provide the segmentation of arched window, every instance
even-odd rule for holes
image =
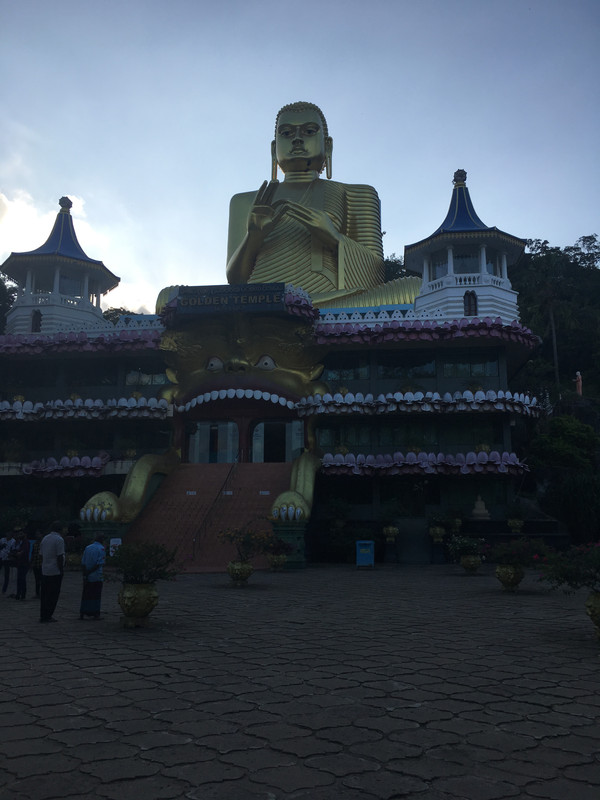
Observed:
[[[477,315],[477,295],[473,290],[465,292],[463,300],[464,304],[464,313],[465,317],[471,317]]]
[[[42,314],[40,310],[33,310],[31,317],[31,333],[37,333],[41,332]]]

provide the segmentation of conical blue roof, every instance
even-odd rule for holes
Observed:
[[[454,186],[448,212],[442,224],[429,236],[415,243],[405,246],[405,254],[404,263],[406,268],[416,272],[421,272],[423,255],[447,244],[464,240],[473,241],[474,234],[481,233],[481,241],[500,246],[504,249],[512,260],[516,260],[526,245],[526,241],[511,235],[495,227],[486,226],[475,212],[466,183],[467,172],[459,168],[454,174],[453,180]]]
[[[58,201],[61,208],[47,241],[37,249],[25,252],[13,252],[1,267],[2,271],[18,283],[24,283],[27,269],[49,269],[58,260],[67,259],[62,264],[68,263],[70,269],[85,269],[92,272],[99,282],[100,290],[104,293],[117,286],[120,281],[102,262],[88,257],[79,244],[74,228],[73,220],[70,213],[72,202],[68,197],[63,197]]]
[[[55,255],[99,265],[103,263],[88,257],[79,244],[74,228],[73,221],[70,212],[73,203],[68,197],[63,197],[58,201],[61,208],[51,232],[46,242],[35,250],[19,253],[12,253],[16,256]]]
[[[478,230],[491,230],[480,219],[474,209],[466,183],[467,174],[465,170],[456,170],[453,180],[454,187],[448,212],[445,219],[432,236],[445,232],[462,232]]]

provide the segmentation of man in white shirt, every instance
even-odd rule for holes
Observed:
[[[50,532],[42,540],[40,546],[40,553],[42,557],[41,593],[40,608],[40,622],[44,623],[55,621],[52,616],[56,607],[59,598],[65,563],[65,543],[62,535],[67,527],[58,520],[52,523]]]

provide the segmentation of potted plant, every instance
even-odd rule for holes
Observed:
[[[472,574],[476,572],[481,564],[483,548],[485,545],[485,539],[455,534],[451,536],[447,544],[448,553],[452,561],[460,563],[467,573]]]
[[[236,586],[245,586],[254,569],[250,561],[255,556],[266,553],[273,537],[273,532],[246,527],[229,529],[219,532],[219,539],[234,546],[237,556],[236,560],[231,560],[227,566],[227,571]]]
[[[534,540],[523,537],[519,539],[514,539],[507,542],[499,543],[492,547],[490,553],[490,559],[497,564],[495,574],[505,590],[513,591],[518,587],[524,576],[524,569],[534,565],[535,558],[545,554],[546,550],[544,543],[539,540]]]
[[[273,534],[265,547],[266,558],[272,571],[277,571],[283,569],[287,561],[288,555],[292,553],[294,548],[291,543],[287,542]]]
[[[429,534],[433,542],[441,543],[446,533],[446,521],[444,515],[435,514],[430,519],[428,525]]]
[[[574,546],[563,552],[553,551],[539,558],[534,558],[534,563],[539,564],[542,571],[541,580],[546,581],[553,588],[561,588],[566,592],[571,592],[584,588],[588,590],[589,594],[585,604],[587,613],[595,628],[597,636],[600,640],[600,541],[578,546]]]
[[[155,585],[156,581],[173,579],[178,572],[173,566],[176,554],[162,545],[149,543],[124,543],[119,546],[107,562],[122,578],[122,587],[118,596],[118,601],[123,613],[122,623],[125,628],[145,626],[149,614],[158,602],[158,592]]]

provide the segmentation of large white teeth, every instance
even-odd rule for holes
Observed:
[[[187,411],[206,402],[229,399],[248,399],[261,400],[286,407],[290,409],[296,408],[297,404],[295,401],[282,397],[276,393],[272,393],[258,389],[240,389],[229,388],[229,389],[214,390],[200,394],[188,401],[183,405],[176,406],[179,412]],[[302,404],[311,404],[315,402],[314,397],[302,398]]]

